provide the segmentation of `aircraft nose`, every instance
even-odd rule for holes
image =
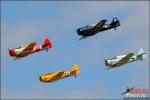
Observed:
[[[46,78],[44,76],[40,76],[39,79],[41,82],[46,83],[48,82]]]
[[[39,79],[42,83],[43,81],[43,80],[41,76],[40,75]]]
[[[14,49],[13,49],[9,50],[10,57],[11,56],[15,56],[16,54]]]
[[[78,28],[77,31],[78,35],[82,35],[80,29],[82,28]]]
[[[105,61],[105,65],[107,66],[108,64],[107,60],[103,60]]]

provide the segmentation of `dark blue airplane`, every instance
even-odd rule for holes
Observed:
[[[110,24],[106,24],[106,21],[108,20],[101,20],[99,23],[85,26],[85,27],[78,28],[77,31],[78,35],[83,36],[78,40],[85,39],[87,37],[92,36],[98,33],[99,32],[100,32],[114,28],[116,31],[116,27],[120,26],[120,21],[116,18],[118,17],[113,17],[112,22]]]

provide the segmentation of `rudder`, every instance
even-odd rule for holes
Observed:
[[[46,38],[43,44],[43,47],[47,46],[45,47],[49,48],[52,48],[52,45],[48,38]]]
[[[77,64],[75,64],[72,69],[71,72],[72,75],[78,75],[80,72],[80,70]]]
[[[144,48],[141,48],[138,53],[138,54],[142,54],[146,52],[142,49]]]

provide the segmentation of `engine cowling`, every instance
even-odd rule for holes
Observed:
[[[82,35],[81,32],[82,32],[80,27],[79,29],[78,27],[77,31],[78,35]]]
[[[15,50],[13,49],[9,50],[10,57],[11,56],[15,56],[16,54]]]

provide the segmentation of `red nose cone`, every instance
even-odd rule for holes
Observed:
[[[11,56],[15,56],[16,54],[14,49],[13,49],[9,50],[10,57]]]

